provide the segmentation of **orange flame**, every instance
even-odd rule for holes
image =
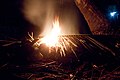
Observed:
[[[76,55],[75,51],[73,50],[72,46],[77,47],[77,45],[68,38],[67,37],[63,37],[62,38],[61,33],[62,35],[59,22],[59,18],[58,17],[54,19],[56,20],[53,22],[53,27],[51,31],[49,32],[50,33],[45,36],[41,38],[39,38],[39,39],[34,45],[36,48],[40,46],[42,44],[47,44],[45,45],[49,47],[49,52],[50,54],[52,50],[52,46],[53,47],[57,50],[55,51],[59,53],[60,53],[61,56],[65,56],[66,55],[65,50],[69,49]],[[59,48],[59,52],[58,52],[58,48]]]
[[[58,37],[60,34],[61,29],[60,28],[59,22],[59,18],[57,18],[56,18],[54,23],[53,21],[53,27],[49,34],[48,34],[44,37],[42,39],[42,43],[44,43],[48,46],[51,47],[55,47],[59,42],[59,37]]]

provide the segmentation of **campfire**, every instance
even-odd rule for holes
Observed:
[[[59,17],[56,17],[54,22],[53,23],[52,28],[50,32],[48,32],[48,34],[44,36],[41,38],[41,37],[37,39],[39,40],[35,42],[33,46],[36,48],[40,46],[41,44],[45,44],[48,48],[49,46],[49,53],[53,52],[52,51],[52,48],[55,48],[56,53],[60,53],[61,56],[66,56],[65,50],[66,51],[70,49],[73,53],[77,54],[74,52],[74,51],[72,46],[77,47],[77,45],[72,41],[68,38],[67,37],[63,37],[61,28],[60,27],[59,21]],[[34,41],[33,37],[32,38]],[[29,36],[31,36],[30,34]]]

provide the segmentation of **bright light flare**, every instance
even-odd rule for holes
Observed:
[[[115,16],[117,12],[111,12],[110,14],[113,18]]]

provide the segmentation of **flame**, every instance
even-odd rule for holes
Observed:
[[[45,45],[49,47],[49,53],[53,52],[52,51],[52,48],[55,48],[55,50],[58,54],[59,52],[61,56],[65,56],[66,55],[65,50],[69,50],[69,49],[76,55],[75,51],[73,50],[73,46],[76,47],[78,46],[68,38],[66,37],[61,36],[62,32],[61,31],[59,22],[59,18],[57,18],[59,17],[55,18],[55,22],[54,20],[52,28],[51,30],[48,34],[43,37],[38,39],[39,40],[35,43],[34,44],[33,46],[36,48],[37,48],[42,44],[47,44]],[[29,35],[29,36],[33,38],[33,36]]]
[[[61,31],[59,23],[59,18],[56,18],[54,23],[53,21],[53,27],[49,34],[48,34],[44,37],[42,39],[42,43],[44,43],[48,46],[51,47],[55,47],[59,42],[59,36]]]

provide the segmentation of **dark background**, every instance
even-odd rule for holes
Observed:
[[[0,35],[3,36],[12,37],[19,38],[23,36],[26,32],[28,28],[28,23],[24,18],[22,13],[21,10],[22,6],[21,8],[22,4],[22,0],[1,0],[0,3]]]

